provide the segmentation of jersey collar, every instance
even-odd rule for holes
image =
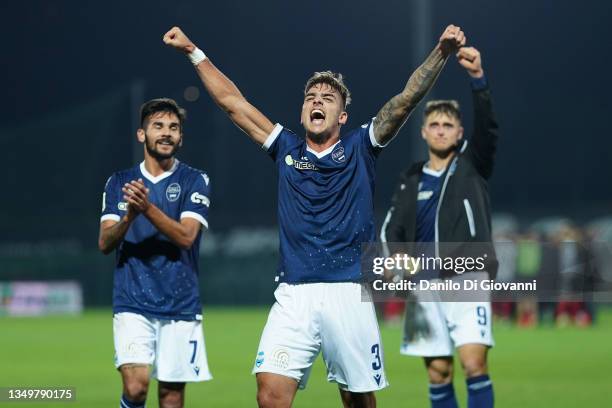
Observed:
[[[447,168],[444,168],[438,171],[432,169],[428,167],[428,163],[430,162],[428,162],[424,164],[422,168],[422,172],[431,176],[438,177],[442,176],[446,169]]]
[[[340,138],[335,144],[320,152],[316,152],[316,151],[312,149],[307,145],[306,146],[307,151],[311,153],[317,157],[317,159],[320,159],[325,156],[331,153],[336,146],[341,142]]]
[[[152,183],[155,184],[164,179],[172,175],[177,168],[179,164],[179,160],[175,158],[173,165],[169,170],[155,177],[146,170],[144,161],[140,163],[140,170],[143,176]]]

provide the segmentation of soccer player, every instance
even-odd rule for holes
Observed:
[[[145,407],[150,375],[158,380],[159,407],[183,407],[185,383],[211,380],[205,351],[198,280],[198,254],[202,227],[208,227],[207,217],[209,206],[209,179],[206,173],[179,162],[175,155],[182,144],[185,111],[173,100],[164,98],[147,101],[141,108],[141,126],[137,133],[138,141],[144,144],[144,161],[132,168],[114,173],[107,181],[104,193],[99,242],[99,248],[105,255],[115,250],[116,256],[113,295],[113,326],[115,350],[115,364],[122,376],[123,392],[119,407],[126,408]]]
[[[426,105],[421,135],[429,148],[429,161],[415,164],[402,173],[381,233],[381,241],[393,243],[434,243],[438,246],[440,242],[468,243],[478,242],[493,253],[491,238],[490,203],[487,185],[493,169],[493,162],[498,136],[498,126],[493,113],[491,98],[479,51],[471,47],[462,47],[457,54],[458,61],[470,75],[474,107],[474,132],[470,141],[464,140],[459,106],[456,101],[431,101]],[[417,301],[415,307],[407,307],[406,321],[402,354],[423,357],[430,381],[429,392],[432,408],[457,408],[452,381],[453,375],[453,351],[456,346],[467,381],[469,408],[493,407],[493,390],[487,367],[487,350],[494,345],[491,330],[491,304],[483,299],[473,302]],[[423,321],[423,317],[428,325],[424,335],[414,335],[408,321]],[[495,274],[496,261],[489,261],[489,274]],[[415,317],[412,313],[423,314]]]
[[[387,386],[383,365],[383,352],[373,304],[361,300],[360,244],[374,241],[373,202],[375,162],[382,148],[393,138],[416,105],[434,83],[448,56],[465,43],[465,36],[459,27],[448,26],[432,52],[410,78],[403,90],[384,105],[372,121],[340,137],[340,129],[348,120],[346,108],[350,101],[350,94],[341,75],[328,71],[315,73],[306,83],[301,115],[306,137],[301,137],[279,124],[274,124],[246,100],[232,81],[222,74],[196,45],[179,28],[174,27],[163,36],[165,43],[187,54],[211,97],[249,137],[261,146],[273,159],[279,174],[279,196],[280,260],[277,277],[280,283],[275,293],[275,300],[262,335],[253,371],[257,376],[257,400],[260,407],[290,407],[298,388],[304,388],[316,356],[322,352],[330,381],[338,384],[344,407],[375,407],[374,392]]]

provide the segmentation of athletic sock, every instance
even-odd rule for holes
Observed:
[[[120,402],[120,408],[145,408],[145,404],[146,400],[140,403],[133,402],[127,399],[125,395],[122,395]]]
[[[467,379],[468,397],[468,408],[493,408],[494,404],[494,397],[492,383],[488,375],[483,375],[475,377]]]
[[[431,403],[431,408],[458,408],[458,407],[452,382],[448,384],[429,384],[429,396]]]

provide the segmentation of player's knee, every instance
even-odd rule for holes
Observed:
[[[159,399],[159,404],[160,408],[182,408],[183,406],[183,400],[182,395],[178,395],[175,393],[170,393]]]
[[[430,383],[435,384],[446,384],[451,382],[452,378],[452,369],[447,369],[445,370],[429,370],[429,377]]]
[[[271,389],[264,388],[257,391],[257,403],[260,408],[271,408],[279,406],[278,404],[279,396],[274,393]]]
[[[298,384],[294,379],[270,373],[257,373],[257,402],[259,407],[264,408],[288,408],[291,406]]]
[[[351,408],[376,408],[376,401],[374,392],[361,393],[357,393],[345,391],[341,391],[341,396],[342,402],[344,407]]]
[[[136,380],[127,381],[124,385],[124,393],[125,397],[131,401],[136,402],[142,402],[146,400],[148,388],[148,381]]]
[[[466,379],[469,378],[487,374],[487,367],[486,360],[482,358],[476,357],[478,358],[468,358],[463,361],[462,360],[462,364]]]
[[[160,383],[159,390],[159,402],[160,408],[182,408],[184,401],[184,393],[185,383]]]
[[[259,388],[257,392],[257,403],[260,408],[279,408],[290,407],[291,400],[285,397],[282,393],[275,390],[271,387],[264,386]]]
[[[453,366],[451,362],[444,360],[437,360],[439,361],[432,362],[427,365],[427,369],[430,383],[435,384],[443,384],[450,383],[452,379],[453,373]]]

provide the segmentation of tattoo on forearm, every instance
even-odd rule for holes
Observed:
[[[375,134],[379,143],[383,143],[392,137],[399,129],[412,111],[433,85],[437,77],[444,66],[446,60],[438,46],[436,47],[422,64],[415,71],[410,77],[403,91],[389,100],[378,113],[374,124],[375,128]]]

